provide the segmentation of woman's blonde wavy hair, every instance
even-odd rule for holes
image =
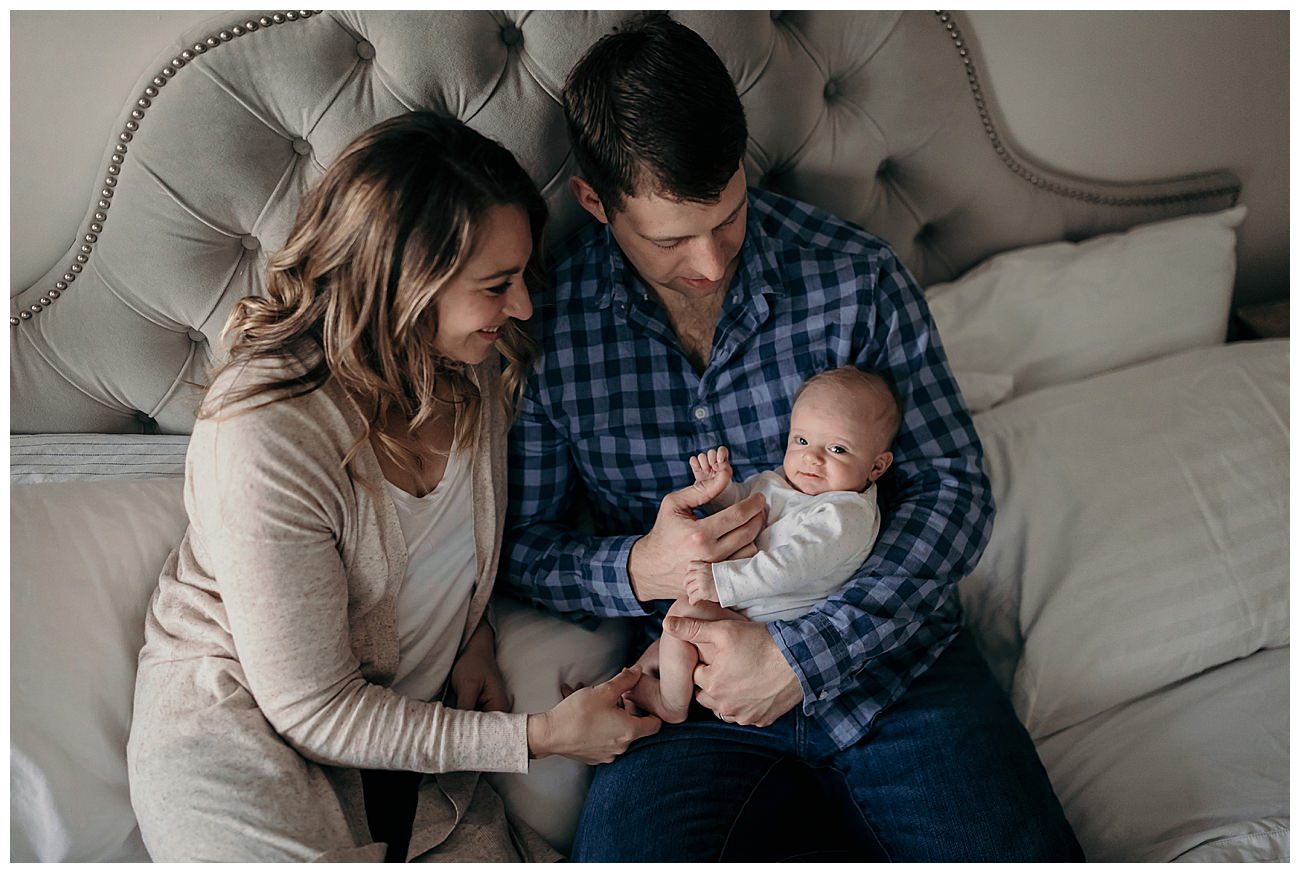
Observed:
[[[411,112],[375,125],[350,144],[304,198],[285,246],[268,263],[266,297],[245,297],[235,303],[223,333],[231,342],[229,360],[215,372],[260,358],[289,358],[309,365],[300,377],[255,384],[221,400],[221,405],[266,394],[266,403],[310,393],[332,379],[340,386],[366,427],[342,461],[349,466],[372,433],[400,468],[417,475],[424,450],[411,435],[435,415],[435,402],[454,403],[456,443],[468,447],[476,437],[481,399],[465,364],[438,356],[433,347],[438,325],[435,303],[439,292],[473,253],[487,210],[499,205],[515,205],[527,212],[534,253],[523,278],[530,289],[542,287],[541,237],[548,210],[534,183],[508,150],[456,120],[430,112]],[[509,417],[536,353],[536,344],[519,322],[510,318],[496,345],[504,359],[500,393]],[[389,434],[376,427],[395,416],[410,422],[408,434]],[[205,400],[198,417],[215,417]]]

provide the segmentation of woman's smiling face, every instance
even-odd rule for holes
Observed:
[[[519,206],[499,205],[489,208],[477,232],[479,242],[464,265],[436,295],[435,304],[438,322],[435,350],[443,357],[469,364],[482,363],[498,337],[500,329],[510,317],[524,322],[532,316],[532,306],[523,273],[532,253],[532,238],[527,214]]]

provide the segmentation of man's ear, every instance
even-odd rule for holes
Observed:
[[[599,197],[592,186],[580,177],[575,175],[570,177],[569,184],[572,192],[580,206],[603,224],[609,224],[609,218]]]

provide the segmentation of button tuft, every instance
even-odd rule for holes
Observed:
[[[362,59],[368,61],[372,60],[376,54],[376,50],[372,43],[363,40],[356,43],[356,51],[358,56]]]
[[[292,147],[295,152],[300,155],[307,155],[311,153],[312,149],[311,144],[305,139],[300,137],[294,139],[292,143]]]
[[[500,37],[503,43],[509,47],[516,47],[522,44],[523,40],[523,36],[522,32],[514,23],[509,23],[502,26],[500,30]]]
[[[198,329],[190,328],[192,329],[187,330],[187,336],[193,343],[201,343],[206,342],[206,336]]]
[[[257,237],[251,234],[248,234],[241,237],[241,244],[243,248],[250,251],[254,251],[260,248],[260,242]]]

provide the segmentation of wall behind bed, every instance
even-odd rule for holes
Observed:
[[[1145,12],[967,12],[962,21],[977,51],[984,83],[1004,121],[1003,135],[1048,167],[1066,173],[1119,180],[1140,180],[1214,169],[1231,169],[1243,182],[1242,200],[1252,212],[1241,230],[1237,304],[1287,299],[1289,212],[1289,24],[1287,12],[1215,13]],[[210,11],[139,11],[131,12],[11,12],[11,294],[25,288],[61,256],[76,233],[98,173],[101,153],[117,114],[137,76],[174,35],[217,14]]]

